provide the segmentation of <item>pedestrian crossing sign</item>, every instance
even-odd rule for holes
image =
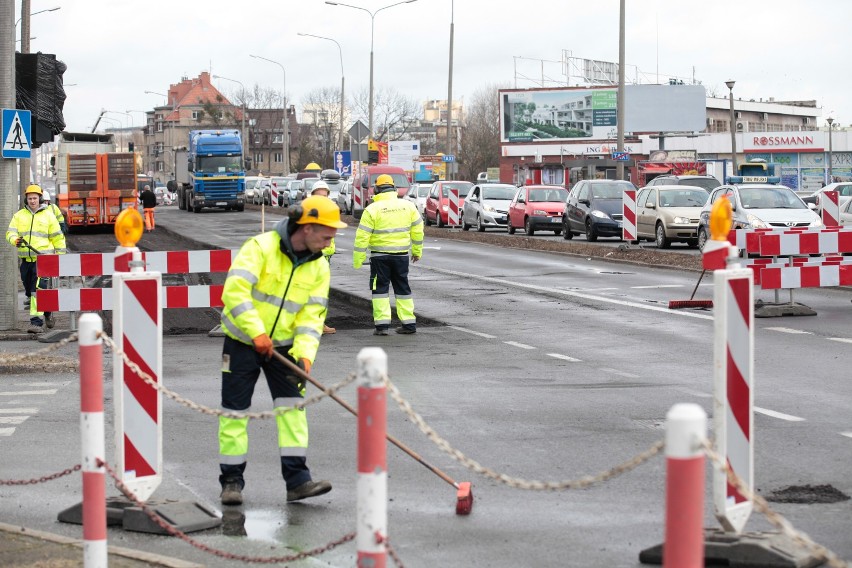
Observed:
[[[26,110],[14,109],[2,109],[2,156],[4,158],[20,158],[27,159],[31,157],[31,112]]]

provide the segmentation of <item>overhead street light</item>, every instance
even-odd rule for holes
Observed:
[[[52,12],[61,9],[61,6],[57,7],[54,7],[49,9],[45,9],[29,13],[30,17],[39,14],[47,12]],[[22,22],[23,16],[16,20],[15,26],[17,27],[18,23]]]
[[[241,130],[243,141],[243,159],[245,164],[246,154],[248,150],[248,146],[245,129],[245,119],[246,109],[245,102],[247,91],[244,85],[240,81],[218,75],[213,75],[212,78],[234,82],[240,85],[243,90],[242,97],[242,125]]]
[[[347,7],[367,12],[371,18],[371,36],[370,59],[369,101],[369,123],[368,127],[370,140],[373,136],[374,98],[374,67],[373,63],[374,57],[374,30],[375,16],[380,12],[389,8],[403,4],[412,3],[418,0],[405,0],[384,6],[374,11],[371,11],[365,8],[348,4],[326,0],[326,4],[334,6],[340,6]]]
[[[344,94],[344,88],[345,82],[343,61],[342,54],[342,49],[338,41],[334,39],[317,35],[305,33],[298,33],[299,36],[313,37],[319,39],[327,40],[335,43],[339,51],[340,58],[341,74],[340,108],[339,150],[343,151],[344,131],[344,103],[345,99]]]
[[[283,65],[276,61],[257,55],[250,54],[250,57],[263,60],[277,65],[281,68],[284,80],[282,94],[282,104],[283,110],[282,121],[283,139],[282,143],[283,175],[289,175],[290,171],[289,146],[289,122],[286,92],[286,71]]]
[[[736,139],[736,124],[734,107],[733,88],[736,81],[730,80],[725,82],[726,85],[729,89],[730,122],[731,140],[731,156],[733,168],[732,175],[738,175]]]

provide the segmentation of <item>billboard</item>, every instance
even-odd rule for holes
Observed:
[[[617,88],[563,88],[562,89],[500,90],[501,142],[513,142],[543,140],[567,140],[581,138],[605,139],[616,136],[616,110]]]
[[[706,98],[705,88],[701,85],[626,85],[625,90],[625,131],[634,133],[641,132],[701,132],[707,127]]]
[[[388,165],[401,167],[406,171],[415,171],[414,163],[420,155],[420,142],[417,140],[398,140],[388,142]]]

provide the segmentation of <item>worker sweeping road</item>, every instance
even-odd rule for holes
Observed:
[[[304,398],[305,386],[302,380],[272,354],[277,353],[309,373],[317,352],[327,310],[330,281],[329,263],[323,258],[323,249],[329,246],[338,229],[347,227],[340,220],[340,212],[336,204],[326,197],[313,196],[288,209],[288,214],[274,229],[251,238],[244,243],[229,270],[222,294],[224,306],[221,322],[225,336],[222,360],[222,408],[227,411],[246,411],[250,406],[255,385],[262,369],[270,389],[276,411],[281,412],[276,418],[281,471],[287,487],[287,502],[325,494],[332,489],[330,481],[313,481],[306,462],[308,431],[306,411],[292,409]],[[219,436],[221,500],[223,505],[241,505],[248,448],[247,419],[221,416],[219,420]]]

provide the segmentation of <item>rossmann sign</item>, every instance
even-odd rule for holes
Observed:
[[[743,150],[746,152],[753,151],[768,152],[793,151],[804,152],[823,151],[823,146],[822,133],[816,132],[810,132],[806,133],[801,132],[797,133],[786,133],[780,134],[770,133],[764,134],[746,133],[742,135],[744,144]]]

